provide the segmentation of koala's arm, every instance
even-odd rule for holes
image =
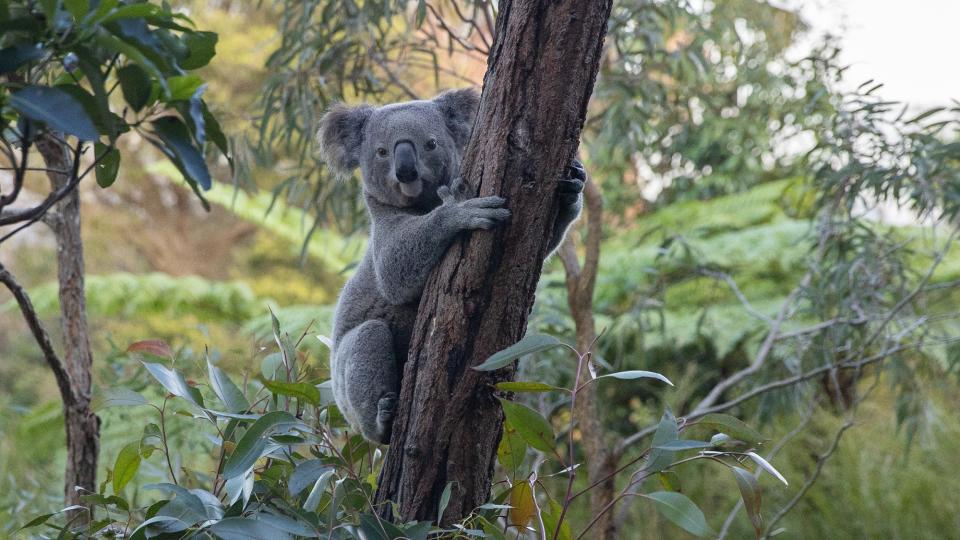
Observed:
[[[580,160],[574,159],[568,167],[563,178],[559,179],[557,190],[560,206],[548,246],[548,254],[553,252],[563,240],[567,231],[572,223],[579,217],[583,204],[583,197],[582,192],[587,178],[585,170]]]
[[[502,207],[505,201],[499,197],[486,197],[457,201],[448,188],[443,187],[438,191],[443,203],[425,215],[407,214],[395,209],[380,209],[375,213],[372,243],[374,267],[379,292],[392,304],[405,304],[419,299],[431,271],[439,261],[454,238],[460,231],[472,229],[490,229],[509,217],[509,211]]]

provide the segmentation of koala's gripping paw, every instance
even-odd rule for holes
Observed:
[[[574,158],[566,170],[563,178],[558,181],[557,190],[562,205],[571,206],[578,202],[580,194],[583,190],[587,178],[585,169],[583,165],[578,159]]]
[[[396,411],[396,406],[398,398],[397,394],[393,392],[389,392],[379,399],[377,406],[377,425],[379,438],[379,442],[386,444],[388,443],[391,435],[393,421]]]
[[[443,203],[442,207],[451,215],[456,226],[461,229],[490,229],[505,221],[510,215],[509,209],[503,208],[506,200],[497,196],[474,198],[460,201],[446,185],[437,190]]]

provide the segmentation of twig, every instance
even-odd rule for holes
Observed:
[[[772,530],[777,523],[801,500],[816,481],[821,473],[824,466],[837,449],[841,439],[846,430],[853,426],[853,419],[848,419],[840,428],[836,434],[829,449],[819,456],[814,471],[796,495],[783,507],[778,511],[770,521],[765,532],[761,537],[761,540],[769,538]]]

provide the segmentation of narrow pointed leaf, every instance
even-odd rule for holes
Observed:
[[[692,500],[678,492],[661,491],[642,495],[653,501],[659,512],[670,521],[696,536],[705,537],[713,534],[707,523],[703,513]]]
[[[544,351],[562,345],[560,341],[551,336],[540,334],[533,334],[525,337],[515,344],[493,355],[480,365],[472,367],[476,371],[490,371],[502,368],[523,356],[534,353]]]

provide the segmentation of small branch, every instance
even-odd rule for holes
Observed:
[[[46,361],[53,372],[65,405],[72,405],[78,401],[72,384],[72,380],[64,364],[56,352],[49,335],[44,328],[32,303],[25,289],[16,281],[14,276],[0,263],[0,280],[14,296],[20,308],[21,312],[41,350]]]
[[[771,532],[776,524],[801,500],[816,481],[821,473],[825,464],[836,451],[843,435],[853,424],[853,420],[847,420],[840,428],[836,434],[829,449],[819,456],[814,471],[799,491],[785,506],[778,511],[770,521],[765,532],[761,537],[761,540],[769,538]]]

